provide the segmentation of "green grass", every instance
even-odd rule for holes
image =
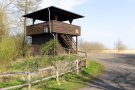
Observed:
[[[86,68],[79,72],[79,75],[76,75],[76,73],[72,74],[74,73],[69,73],[61,77],[59,83],[54,79],[46,81],[44,81],[34,86],[33,85],[33,90],[77,90],[82,87],[83,87],[89,83],[95,80],[93,79],[95,78],[103,72],[103,66],[101,64],[97,63],[94,61],[89,60],[88,64],[88,68]]]
[[[80,58],[80,57],[73,55],[70,56],[70,59],[68,55],[65,56],[63,55],[60,56],[54,56],[56,57],[50,56],[52,57],[48,56],[36,57],[31,57],[23,59],[25,60],[18,61],[8,66],[7,66],[5,71],[8,72],[18,72],[31,71],[36,70],[42,68],[48,67],[49,66],[54,65],[55,61],[57,61],[62,60],[60,61],[64,60],[68,60],[72,61],[77,59]]]
[[[27,82],[23,80],[11,80],[13,81],[4,82],[6,83],[0,82],[0,88],[11,86],[13,86],[23,84]]]
[[[72,61],[77,59],[79,58],[81,58],[73,55],[71,55],[70,59],[68,55],[67,56],[61,55],[62,56],[58,56],[52,57],[54,56],[50,57],[51,56],[36,57],[25,58],[24,60],[18,61],[6,67],[5,71],[8,72],[22,72],[31,71],[35,70],[34,71],[38,69],[47,67],[53,65],[54,65],[55,61],[59,61],[60,59],[60,61],[67,60],[65,61],[69,60]],[[27,81],[23,80],[21,76],[17,76],[15,77],[9,77],[7,82],[3,82],[3,80],[1,76],[0,79],[0,88],[12,86],[16,85],[23,84]],[[24,76],[22,77],[26,79],[26,76]]]
[[[80,88],[85,86],[86,84],[87,86],[87,83],[94,81],[94,78],[101,74],[103,71],[103,66],[101,64],[94,62],[96,61],[88,60],[88,67],[83,69],[82,71],[81,69],[78,75],[76,75],[76,72],[72,73],[69,73],[65,75],[61,76],[59,82],[55,82],[57,81],[55,79],[51,79],[49,80],[43,81],[37,84],[32,86],[32,90],[78,90]],[[22,81],[18,79],[19,80],[15,80],[4,83],[1,82],[0,84],[0,88],[4,87],[17,85],[25,83],[25,81]],[[14,66],[14,68],[12,67],[14,70],[26,70],[24,69],[23,69],[26,63],[26,62],[33,63],[31,60],[31,62],[29,61],[25,61],[17,63],[15,65],[11,65]],[[57,57],[61,60],[63,60],[68,58],[70,57]],[[21,89],[22,90],[27,90],[27,88],[21,88]],[[43,64],[38,64],[41,65],[40,67],[42,67],[42,65]],[[15,90],[20,90],[20,89],[14,89]],[[75,58],[76,60],[76,57],[72,57]],[[30,67],[25,67],[28,68]],[[19,68],[21,69],[18,69]]]

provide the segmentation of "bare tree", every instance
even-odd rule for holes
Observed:
[[[22,28],[21,28],[23,31],[23,38],[22,42],[23,40],[22,44],[22,48],[23,54],[21,55],[25,56],[26,50],[26,27],[28,23],[28,21],[26,17],[22,17],[23,15],[27,15],[26,14],[34,11],[37,10],[42,0],[16,0],[16,4],[15,2],[16,7],[19,12],[18,11],[19,15],[18,13],[19,21],[19,22]]]
[[[29,22],[26,18],[22,17],[22,16],[26,14],[34,11],[38,9],[40,4],[42,0],[0,0],[0,40],[4,34],[8,31],[10,31],[10,33],[14,33],[14,31],[16,35],[16,32],[20,32],[22,33],[23,31],[23,35],[20,36],[22,36],[22,40],[19,41],[23,44],[20,46],[22,49],[21,51],[23,52],[22,55],[25,56],[26,50],[26,27],[28,22]],[[8,16],[8,20],[7,18]]]
[[[121,40],[117,40],[119,41],[116,43],[115,49],[119,50],[117,51],[120,52],[118,51],[123,50],[127,49],[127,47]]]
[[[10,31],[10,33],[19,32],[23,33],[24,34],[20,36],[23,36],[21,41],[20,42],[22,41],[22,45],[21,46],[22,50],[21,51],[23,52],[22,55],[25,56],[26,50],[26,27],[29,21],[28,22],[27,18],[23,17],[22,16],[26,14],[34,11],[38,9],[40,4],[43,1],[41,0],[0,0],[0,9],[1,7],[0,14],[0,40],[4,34],[5,34],[6,30]],[[6,29],[3,28],[6,26]],[[6,17],[7,15],[8,19]],[[3,14],[4,13],[6,14]],[[11,27],[8,27],[9,26]]]
[[[4,10],[2,10],[4,9],[0,7],[0,41],[2,41],[3,36],[6,35],[7,29],[6,23],[7,19],[6,21],[6,15]]]
[[[1,0],[0,3],[0,39],[2,42],[2,38],[6,35],[7,35],[9,31],[9,25],[10,27],[9,23],[8,12],[8,7],[10,7],[10,5],[14,2],[11,0]]]
[[[5,67],[6,66],[12,62],[14,60],[15,60],[16,55],[17,57],[17,53],[16,46],[14,40],[10,37],[9,32],[10,25],[9,20],[8,11],[11,4],[12,6],[12,1],[10,0],[1,0],[0,3],[0,71],[4,69]]]

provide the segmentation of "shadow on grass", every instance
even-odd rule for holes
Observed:
[[[86,85],[90,87],[93,87],[104,90],[123,90],[123,89],[113,86],[106,82],[96,77],[95,77],[84,71],[80,72],[84,75],[82,76],[76,76],[76,79],[74,80],[71,79],[67,81],[71,82],[78,83]],[[81,81],[81,82],[80,83],[80,81]]]

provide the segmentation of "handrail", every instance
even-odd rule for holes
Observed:
[[[36,71],[32,71],[20,72],[14,72],[4,73],[0,74],[0,77],[5,76],[20,75],[23,75],[21,74],[28,75],[26,74],[37,72],[46,70],[51,69],[55,68],[53,67],[55,66],[50,66],[50,67],[39,69]]]
[[[65,34],[66,35],[61,34],[62,37],[66,43],[66,45],[67,43],[69,47],[73,49],[76,49],[74,48],[76,47],[76,41],[75,43],[74,39],[71,39],[70,36],[69,36]],[[67,42],[65,41],[67,41],[66,38],[75,45],[71,46],[73,45],[71,44],[70,44]],[[74,46],[75,46],[75,47],[72,47]]]
[[[74,46],[76,46],[76,44],[75,40],[70,37],[69,35],[65,35],[69,40],[73,42]]]
[[[72,48],[72,47],[69,43],[67,43],[64,35],[62,33],[61,35],[62,37],[66,43],[67,44],[69,45],[68,46]]]

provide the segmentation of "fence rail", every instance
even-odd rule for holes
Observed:
[[[25,83],[20,85],[12,86],[4,88],[0,88],[0,90],[7,90],[11,89],[20,88],[26,86],[28,86],[28,89],[31,90],[32,83],[33,84],[38,83],[38,82],[49,79],[54,78],[56,78],[57,82],[59,80],[59,76],[63,75],[67,73],[76,71],[77,75],[79,71],[79,69],[85,68],[83,67],[87,67],[86,63],[87,61],[86,62],[86,57],[82,57],[80,60],[76,60],[73,62],[58,62],[56,66],[52,66],[45,68],[39,69],[35,71],[29,72],[16,72],[6,73],[0,74],[0,78],[7,77],[9,77],[19,75],[26,75],[27,79],[26,78],[27,82]],[[39,77],[42,79],[34,79],[38,77]],[[64,71],[63,69],[64,67]],[[71,66],[68,66],[69,65]]]

